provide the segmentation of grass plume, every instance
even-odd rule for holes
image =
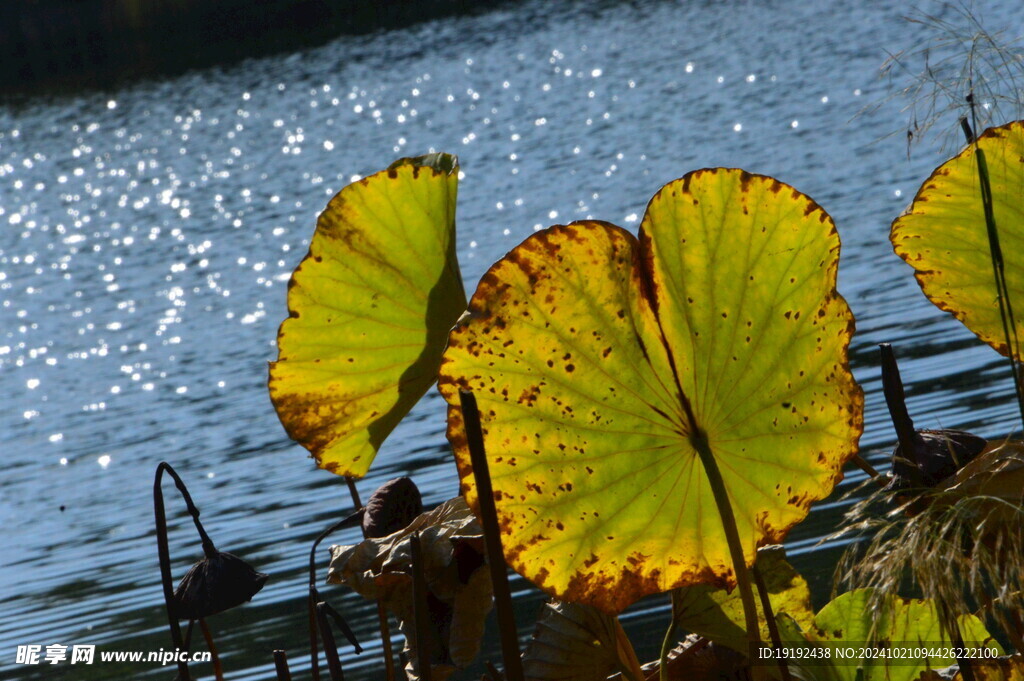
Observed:
[[[1019,613],[1024,612],[1024,511],[1019,500],[998,491],[998,485],[989,485],[1001,471],[1024,466],[1024,455],[1020,446],[1005,442],[990,450],[985,468],[959,485],[913,491],[875,490],[853,506],[845,516],[843,527],[825,541],[854,539],[838,565],[835,578],[836,588],[874,587],[878,596],[912,593],[940,602],[940,611],[955,615],[972,613],[995,623],[1018,650],[1024,649],[1024,633]],[[951,631],[949,622],[944,622],[945,631]]]
[[[1021,36],[1010,36],[1004,30],[990,31],[971,3],[962,0],[958,2],[934,2],[930,11],[915,7],[904,19],[923,35],[915,46],[890,54],[880,69],[881,76],[889,81],[891,93],[882,103],[894,100],[905,102],[903,110],[908,116],[906,131],[909,152],[912,143],[924,139],[933,131],[943,139],[943,149],[959,149],[960,118],[968,114],[966,96],[972,92],[978,105],[977,131],[1016,118],[1024,109],[1024,49]]]

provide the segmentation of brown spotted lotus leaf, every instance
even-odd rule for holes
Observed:
[[[951,313],[982,340],[1004,355],[1011,355],[1000,314],[979,178],[975,146],[970,144],[958,155],[937,168],[923,184],[908,211],[893,222],[890,238],[896,253],[911,266],[924,293],[938,307]],[[988,129],[978,137],[977,144],[985,156],[992,193],[993,212],[1001,246],[1007,289],[1014,315],[1010,323],[1011,335],[1024,342],[1024,120]],[[1022,360],[1017,347],[1013,352],[1018,360]]]
[[[749,646],[740,596],[737,589],[727,590],[704,585],[680,588],[673,596],[673,614],[677,624],[682,631],[695,633],[745,654]],[[774,545],[759,548],[756,566],[762,577],[774,614],[786,613],[802,627],[808,627],[814,616],[807,581],[786,561],[783,546]],[[758,613],[761,629],[760,636],[763,641],[770,641],[771,637],[763,611],[759,608]]]
[[[365,475],[384,440],[434,382],[448,331],[467,305],[455,250],[455,210],[458,176],[457,158],[443,153],[400,160],[387,169],[342,188],[320,215],[308,254],[293,273],[288,290],[289,316],[281,325],[278,335],[279,358],[270,364],[269,391],[275,409],[289,436],[309,450],[319,466],[336,474],[357,477]]]
[[[482,528],[460,496],[419,516],[403,530],[382,538],[368,539],[353,546],[333,546],[328,583],[345,584],[368,599],[379,599],[397,617],[406,640],[406,651],[410,661],[406,669],[411,679],[418,679],[415,624],[413,609],[410,535],[419,531],[433,631],[431,646],[433,679],[443,679],[471,662],[478,654],[486,616],[492,606],[491,581],[485,564]]]
[[[478,503],[459,405],[459,389],[473,390],[478,403],[506,559],[518,572],[555,597],[617,612],[644,595],[694,584],[734,585],[733,565],[710,485],[692,437],[706,436],[735,514],[744,559],[749,566],[759,545],[779,542],[842,477],[842,465],[854,455],[862,428],[863,394],[850,373],[847,352],[854,324],[849,308],[835,289],[840,241],[830,217],[808,197],[772,178],[721,168],[696,171],[662,188],[649,203],[638,238],[617,226],[593,220],[548,228],[528,238],[485,273],[463,318],[450,335],[438,387],[449,404],[448,427],[465,495],[473,508]]]
[[[915,681],[925,670],[944,668],[956,663],[956,658],[940,656],[894,659],[866,656],[857,665],[838,657],[835,650],[872,646],[941,652],[952,645],[948,636],[943,633],[935,601],[919,599],[909,599],[877,594],[873,589],[859,589],[839,595],[817,613],[810,627],[805,629],[784,613],[777,617],[783,647],[806,648],[826,653],[798,655],[788,661],[795,678],[837,681]],[[956,620],[966,647],[991,649],[997,654],[1003,653],[980,619],[972,615],[963,615]]]

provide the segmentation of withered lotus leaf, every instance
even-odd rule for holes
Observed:
[[[917,479],[922,487],[932,488],[956,473],[961,468],[984,451],[989,444],[985,439],[968,432],[952,429],[940,429],[938,430],[917,430],[914,435],[916,462],[909,460],[898,443],[893,453],[891,472],[892,477],[891,486],[895,489],[911,488]]]
[[[406,669],[412,680],[418,678],[412,587],[412,562],[409,538],[415,532],[419,533],[433,629],[431,678],[442,679],[473,661],[478,653],[486,616],[492,606],[491,580],[485,562],[482,529],[462,497],[457,497],[417,517],[404,529],[384,537],[367,539],[357,545],[331,547],[332,556],[327,582],[346,585],[367,598],[380,600],[399,620],[410,662]]]
[[[257,571],[245,561],[230,553],[213,550],[210,555],[195,563],[184,576],[175,590],[172,605],[175,616],[180,619],[198,620],[224,611],[250,601],[262,588],[268,579],[268,575]]]
[[[735,585],[733,565],[714,497],[695,443],[706,437],[735,515],[743,556],[749,567],[759,545],[779,542],[842,477],[842,465],[854,455],[862,426],[863,394],[850,373],[847,352],[853,328],[852,313],[835,288],[840,242],[831,218],[807,196],[776,180],[735,169],[699,169],[663,187],[649,203],[637,237],[609,223],[585,221],[538,231],[485,273],[463,317],[450,335],[438,387],[449,404],[448,430],[465,495],[473,507],[477,500],[457,391],[472,390],[478,402],[506,558],[517,571],[555,597],[616,612],[646,594],[699,583]]]
[[[534,633],[523,654],[523,668],[527,681],[605,681],[619,666],[614,616],[606,614],[589,606],[554,601],[550,601],[544,606],[536,625]]]
[[[364,536],[368,538],[381,538],[400,531],[423,512],[422,497],[417,485],[411,478],[403,476],[389,481],[380,486],[371,496],[367,502],[361,524]]]

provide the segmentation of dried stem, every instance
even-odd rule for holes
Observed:
[[[200,627],[209,651],[211,654],[211,659],[216,681],[224,681],[223,671],[218,652],[213,639],[212,634],[204,618],[199,619]]]
[[[292,681],[289,667],[287,659],[287,655],[285,650],[274,650],[273,653],[277,677],[277,681]]]
[[[161,486],[162,476],[165,471],[172,475],[184,497],[198,529],[199,527],[198,514],[184,485],[171,466],[165,462],[161,462],[157,467],[153,489],[156,530],[163,591],[172,640],[176,650],[180,652],[185,649],[179,623],[175,615],[173,585],[171,571],[164,500]],[[182,660],[177,662],[179,681],[191,681],[187,662]],[[205,533],[200,528],[201,534],[208,541]]]
[[[486,550],[491,575],[500,634],[506,678],[510,681],[524,681],[524,677],[505,559],[502,547],[492,487],[484,445],[479,413],[475,398],[471,392],[459,390],[461,408],[476,484],[480,518],[484,531]]]
[[[394,653],[393,653],[388,615],[383,603],[378,600],[376,601],[378,620],[378,625],[381,636],[382,648],[385,664],[385,681],[395,681]],[[346,476],[345,480],[348,487],[354,508],[359,509],[363,508],[355,481],[351,476]]]
[[[340,521],[332,525],[317,536],[312,545],[309,558],[309,594],[307,602],[311,661],[311,673],[314,681],[318,681],[320,677],[318,641],[317,634],[318,627],[317,604],[321,601],[316,585],[317,581],[316,572],[316,551],[322,541],[329,535],[339,529],[351,526],[361,521],[363,513],[361,506],[356,511]]]
[[[416,636],[417,669],[420,681],[432,681],[431,622],[427,594],[427,586],[422,563],[422,551],[418,532],[414,532],[410,538],[414,621]]]
[[[327,617],[326,603],[321,602],[316,605],[316,610],[318,626],[324,649],[329,671],[332,681],[344,681],[343,672],[339,657],[335,640],[329,623]]]

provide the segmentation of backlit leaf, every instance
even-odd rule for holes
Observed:
[[[974,149],[973,144],[934,171],[918,192],[909,210],[892,224],[891,238],[896,253],[914,268],[917,279],[927,297],[941,309],[949,311],[980,338],[1004,355],[1010,354],[1001,320]],[[1006,282],[1015,317],[1013,321],[1018,338],[1024,338],[1024,120],[989,129],[977,139],[986,159],[992,193],[994,215],[1004,260]]]
[[[363,477],[384,440],[435,380],[447,333],[467,305],[455,251],[455,210],[458,168],[455,157],[440,153],[424,157],[398,160],[391,168],[349,185],[336,195],[320,215],[309,253],[292,275],[288,296],[289,318],[282,323],[278,336],[279,358],[270,365],[270,397],[288,434],[310,451],[320,467],[341,475]]]
[[[696,585],[679,589],[673,596],[673,613],[679,627],[685,631],[695,633],[746,654],[749,642],[746,635],[744,615],[738,589],[730,591],[705,585]],[[759,549],[756,564],[765,584],[774,614],[786,613],[802,626],[808,626],[815,616],[811,607],[810,593],[806,580],[786,561],[783,546],[770,546]],[[770,633],[762,611],[759,607],[762,640],[770,640]]]
[[[735,584],[733,568],[708,478],[691,438],[705,433],[735,512],[744,557],[749,566],[759,545],[780,542],[790,528],[805,517],[812,502],[828,495],[855,449],[862,426],[862,394],[849,372],[847,357],[853,316],[835,288],[839,241],[830,217],[808,197],[773,179],[731,169],[699,170],[664,187],[650,202],[638,239],[618,226],[586,221],[537,232],[497,263],[482,278],[466,316],[451,333],[438,387],[449,404],[449,433],[467,500],[477,502],[458,402],[458,389],[473,390],[478,401],[507,560],[517,571],[556,597],[616,612],[646,594],[699,583]]]
[[[814,618],[813,626],[804,630],[785,614],[777,618],[784,646],[818,649],[826,653],[795,655],[788,661],[797,677],[812,681],[914,681],[927,669],[945,668],[956,663],[956,658],[939,654],[918,656],[919,651],[941,653],[952,645],[948,636],[943,634],[936,605],[933,601],[880,596],[870,589],[858,589],[839,596],[824,607]],[[965,647],[992,649],[997,655],[1002,652],[981,621],[973,615],[966,615],[957,619]],[[883,654],[867,655],[861,652],[865,647],[880,648],[891,651],[901,657],[890,659]]]

